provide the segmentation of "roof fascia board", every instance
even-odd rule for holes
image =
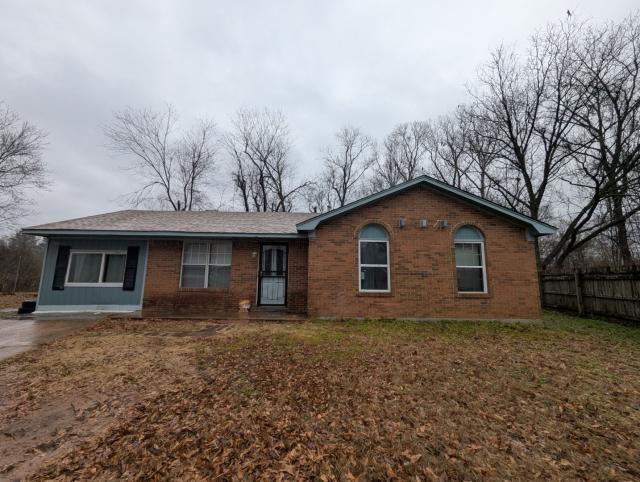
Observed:
[[[258,238],[281,239],[292,239],[307,238],[306,234],[296,233],[218,233],[196,232],[156,231],[129,231],[107,230],[66,230],[44,229],[31,229],[27,228],[22,230],[23,234],[42,236],[46,237],[53,236],[101,236],[110,237],[115,236],[119,237],[156,238]]]
[[[526,227],[536,236],[542,236],[556,233],[556,228],[528,217],[504,207],[488,201],[484,202],[479,202],[473,197],[468,197],[452,191],[433,185],[431,187],[447,196],[459,199],[472,205],[483,211],[495,214],[499,214],[518,225]]]
[[[296,226],[299,231],[313,231],[321,222],[351,211],[359,207],[364,206],[379,199],[411,187],[417,184],[417,179],[398,185],[394,186],[383,191],[378,192],[355,201],[341,207],[319,215],[299,223]]]

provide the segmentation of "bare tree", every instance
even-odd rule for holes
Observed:
[[[4,225],[29,212],[28,207],[31,201],[28,197],[29,190],[36,188],[42,188],[46,186],[45,169],[44,163],[41,157],[46,135],[30,123],[21,120],[19,116],[0,101],[0,226]]]
[[[499,155],[495,162],[500,179],[493,179],[495,185],[503,199],[510,207],[538,219],[542,217],[544,208],[554,184],[558,180],[572,153],[564,141],[570,134],[578,100],[572,89],[577,73],[577,67],[572,55],[572,45],[580,28],[570,23],[566,23],[558,26],[552,25],[547,30],[532,37],[529,55],[522,63],[515,54],[502,47],[496,51],[480,75],[481,93],[475,95],[474,113],[478,116],[478,122],[489,127],[478,134],[491,136]]]
[[[319,212],[321,213],[329,211],[333,209],[332,202],[332,195],[324,180],[313,182],[309,182],[308,184],[302,192],[302,195],[306,203],[306,206],[309,212]]]
[[[240,109],[233,121],[233,129],[224,138],[224,143],[234,165],[232,176],[235,186],[241,197],[245,211],[291,211],[297,198],[310,183],[306,181],[296,183],[294,168],[290,160],[291,144],[288,125],[285,117],[280,111]]]
[[[636,213],[628,219],[629,231],[629,237],[632,253],[633,258],[637,260],[640,259],[640,214]]]
[[[546,30],[532,37],[530,50],[524,62],[516,54],[502,47],[492,54],[491,60],[480,73],[480,90],[474,93],[475,100],[472,111],[476,117],[475,125],[485,125],[485,129],[475,132],[476,137],[490,136],[487,141],[494,145],[497,156],[492,162],[490,180],[502,202],[511,208],[537,219],[548,218],[553,192],[573,154],[566,141],[571,135],[575,113],[580,99],[576,96],[573,87],[577,74],[577,64],[572,54],[573,45],[580,28],[569,22],[559,25],[552,25]],[[536,251],[539,268],[542,268],[539,247],[536,239]]]
[[[42,267],[42,261],[46,244],[36,237],[17,232],[12,235],[0,239],[0,272],[0,293],[9,293],[17,291],[37,291]]]
[[[425,144],[431,161],[427,170],[433,177],[458,188],[466,188],[471,167],[471,159],[468,153],[468,143],[467,134],[461,121],[461,116],[457,112],[453,115],[442,116],[434,123],[429,124]]]
[[[404,182],[399,170],[398,165],[388,157],[383,155],[383,157],[378,156],[378,161],[375,166],[373,176],[368,181],[367,194],[375,193]]]
[[[323,182],[330,193],[330,199],[329,203],[332,208],[341,207],[353,199],[364,179],[365,175],[376,161],[377,156],[376,143],[374,139],[363,134],[358,127],[344,126],[335,135],[336,142],[335,146],[328,146],[325,151],[324,160]]]
[[[128,202],[134,206],[144,205],[166,207],[178,211],[204,208],[208,200],[207,192],[212,186],[212,180],[216,165],[216,133],[215,126],[211,121],[202,120],[193,129],[182,134],[177,133],[177,117],[171,106],[167,105],[166,110],[157,112],[149,109],[136,110],[129,108],[116,114],[113,123],[105,129],[105,134],[110,140],[110,146],[113,151],[131,158],[133,162],[129,168],[142,178],[142,185],[128,196]]]
[[[466,188],[484,198],[494,200],[499,198],[493,179],[497,177],[493,172],[495,162],[499,155],[497,149],[495,133],[488,132],[491,126],[479,123],[472,106],[460,106],[457,111],[456,120],[459,124],[459,129],[464,133],[465,141],[465,151],[468,158],[468,166],[465,173]]]
[[[211,186],[211,177],[215,168],[217,152],[217,136],[214,123],[207,121],[200,121],[193,129],[185,134],[177,143],[178,173],[178,184],[182,189],[182,198],[186,211],[207,205],[208,199],[206,188]]]
[[[574,152],[573,163],[563,180],[572,189],[572,197],[582,202],[573,204],[569,221],[561,237],[546,258],[545,263],[562,264],[569,255],[597,237],[611,233],[610,241],[616,250],[612,258],[622,264],[632,263],[632,255],[627,224],[640,210],[640,84],[640,18],[635,14],[618,24],[610,24],[599,28],[589,27],[575,48],[575,56],[579,66],[579,74],[573,87],[575,94],[581,102],[572,121],[577,132],[570,145]]]
[[[425,143],[428,132],[428,126],[426,122],[418,121],[398,124],[384,140],[382,158],[378,160],[372,181],[373,190],[381,190],[412,179],[423,173],[423,165],[427,151]]]

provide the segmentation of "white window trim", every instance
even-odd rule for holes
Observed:
[[[190,289],[213,289],[228,290],[230,287],[222,288],[216,287],[210,288],[208,287],[209,279],[209,266],[231,266],[233,255],[233,241],[222,239],[220,240],[214,240],[210,241],[202,240],[183,240],[182,245],[181,264],[180,271],[179,288]],[[183,273],[183,266],[203,266],[202,264],[184,263],[184,256],[186,245],[189,243],[203,243],[207,245],[207,262],[205,265],[204,287],[182,287]],[[231,246],[230,260],[229,264],[221,264],[211,263],[211,244],[217,242],[229,242]]]
[[[458,294],[484,294],[488,293],[487,276],[484,241],[470,240],[454,240],[454,258],[455,256],[455,244],[480,244],[481,262],[481,266],[474,266],[458,265],[456,260],[455,264],[456,272],[456,287]],[[482,269],[483,285],[483,291],[460,291],[458,287],[457,268],[467,268]]]
[[[359,239],[358,242],[358,277],[357,275],[359,292],[368,293],[391,293],[391,278],[390,261],[389,240],[371,239]],[[387,268],[387,289],[382,290],[372,289],[362,289],[362,267],[382,267]],[[363,264],[361,261],[361,243],[366,242],[386,243],[387,264]]]
[[[118,283],[107,283],[99,281],[94,283],[82,282],[69,282],[70,269],[73,255],[76,254],[101,254],[101,263],[100,267],[99,280],[103,279],[106,255],[125,255],[125,270],[126,268],[126,259],[127,251],[117,250],[71,250],[70,252],[65,279],[65,287],[99,287],[103,288],[105,287],[122,288],[124,281],[124,273],[123,276],[123,281]]]

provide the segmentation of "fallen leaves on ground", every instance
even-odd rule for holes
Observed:
[[[17,310],[24,300],[35,300],[38,293],[26,292],[17,292],[13,294],[0,294],[0,309],[7,309],[11,308]]]
[[[34,480],[91,478],[106,479],[290,479],[313,478],[318,480],[552,478],[621,479],[640,478],[640,344],[630,328],[620,328],[613,334],[588,327],[578,330],[555,329],[553,324],[511,325],[493,323],[313,322],[298,324],[231,324],[204,337],[212,323],[111,321],[79,335],[60,340],[51,352],[33,352],[9,365],[14,372],[10,391],[27,405],[25,410],[10,403],[2,410],[11,417],[24,416],[51,392],[70,390],[81,381],[115,400],[135,387],[137,395],[107,428],[47,460],[33,475]],[[73,357],[64,371],[48,366],[47,355],[59,356],[62,351]]]

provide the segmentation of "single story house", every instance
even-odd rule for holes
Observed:
[[[241,212],[194,211],[190,212],[127,210],[30,227],[22,232],[48,238],[36,310],[40,312],[90,311],[138,311],[147,316],[191,316],[220,318],[284,316],[299,317],[378,317],[424,319],[538,319],[541,313],[534,244],[535,237],[554,233],[553,227],[424,175],[325,213]]]

